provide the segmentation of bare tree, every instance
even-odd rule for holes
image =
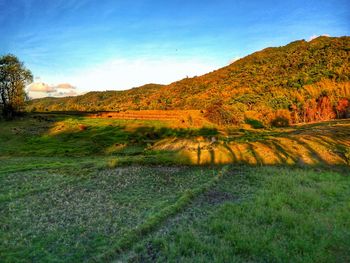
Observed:
[[[12,119],[16,113],[20,111],[23,106],[26,97],[25,90],[25,86],[31,82],[32,82],[33,78],[31,71],[27,69],[19,59],[16,56],[8,54],[0,57],[0,108],[2,112],[3,117],[7,119]]]

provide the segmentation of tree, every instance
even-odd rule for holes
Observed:
[[[26,96],[24,88],[28,84],[33,81],[33,77],[31,71],[24,67],[23,63],[15,56],[8,54],[0,57],[0,108],[2,111],[2,115],[7,119],[12,119],[15,114],[20,111],[24,103]]]

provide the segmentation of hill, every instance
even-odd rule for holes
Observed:
[[[243,58],[225,67],[199,77],[189,78],[178,81],[166,86],[151,84],[125,91],[91,92],[81,96],[64,98],[48,98],[33,100],[28,103],[26,109],[30,111],[67,111],[71,110],[88,111],[160,110],[177,109],[195,109],[206,110],[207,118],[219,124],[235,124],[243,122],[257,122],[262,125],[284,125],[291,122],[297,123],[348,117],[350,111],[349,107],[350,93],[350,37],[319,37],[311,41],[300,40],[281,47],[267,48]]]

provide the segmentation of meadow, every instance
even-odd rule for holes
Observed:
[[[197,118],[189,118],[178,123],[171,120],[126,120],[105,116],[97,117],[81,114],[28,114],[20,119],[0,123],[0,262],[7,262],[185,262],[350,262],[350,120],[341,120],[293,126],[286,128],[255,129],[248,124],[240,127],[225,128],[210,124],[193,125]]]

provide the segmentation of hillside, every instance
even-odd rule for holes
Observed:
[[[268,125],[274,122],[278,125],[282,125],[286,122],[296,123],[347,117],[349,115],[350,85],[350,37],[319,37],[309,42],[304,40],[296,41],[281,47],[268,48],[245,57],[225,67],[199,77],[189,78],[178,81],[166,86],[152,84],[124,91],[91,92],[81,96],[65,98],[48,98],[33,100],[28,103],[26,109],[30,111],[65,111],[69,110],[94,111],[106,111],[188,109],[206,109],[208,119],[219,124],[236,124],[245,121],[257,120],[264,125]]]

